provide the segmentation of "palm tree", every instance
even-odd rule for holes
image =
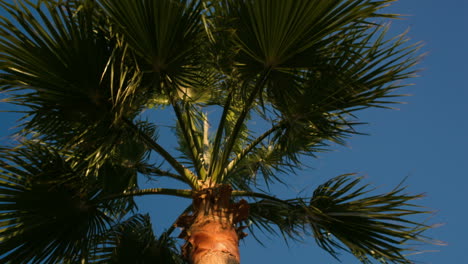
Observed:
[[[238,244],[245,231],[276,233],[295,240],[311,234],[319,246],[336,257],[340,250],[349,251],[364,263],[371,263],[372,259],[386,263],[411,263],[405,256],[412,249],[407,243],[426,240],[421,233],[430,227],[415,220],[413,215],[426,214],[412,202],[422,196],[407,194],[402,186],[383,194],[368,193],[373,190],[354,174],[338,176],[322,184],[309,196],[280,199],[262,187],[281,182],[288,183],[288,176],[300,171],[305,157],[343,143],[349,136],[359,133],[355,128],[361,123],[355,114],[360,109],[390,106],[406,79],[415,75],[414,65],[418,62],[418,44],[408,44],[405,34],[389,39],[384,21],[398,16],[381,12],[393,0],[102,0],[38,1],[0,0],[0,5],[6,14],[0,18],[0,90],[9,94],[8,101],[21,106],[22,122],[17,132],[17,144],[0,148],[0,257],[3,263],[224,263],[240,263]],[[169,195],[191,199],[192,203],[171,227],[157,237],[153,232],[149,216],[138,214],[134,197],[143,195]],[[145,109],[164,116],[170,111],[175,117],[173,128],[178,148],[169,150],[158,138],[159,126],[145,120],[142,114]],[[156,185],[150,189],[141,189],[139,181],[144,176],[154,180],[163,177],[179,182],[183,189],[171,189]],[[186,241],[179,252],[173,233],[176,226],[182,229],[180,237]],[[209,120],[208,113],[220,112]],[[252,121],[268,125],[254,126]]]

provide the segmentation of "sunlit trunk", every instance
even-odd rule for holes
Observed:
[[[240,264],[239,247],[239,239],[244,236],[237,224],[245,219],[248,215],[248,205],[246,201],[242,199],[238,204],[231,201],[231,187],[223,184],[212,188],[206,188],[200,191],[194,196],[193,200],[194,214],[182,216],[176,224],[184,229],[181,235],[186,241],[182,249],[184,256],[189,260],[191,264]]]

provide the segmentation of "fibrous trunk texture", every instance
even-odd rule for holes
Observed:
[[[183,228],[180,238],[184,238],[186,242],[182,248],[183,255],[189,260],[191,264],[239,264],[240,260],[238,244],[240,239],[245,235],[242,231],[243,227],[236,227],[239,222],[246,220],[249,206],[245,200],[235,203],[231,201],[231,187],[227,185],[218,185],[214,187],[205,188],[197,192],[193,198],[193,213],[189,215],[182,215],[176,225]]]

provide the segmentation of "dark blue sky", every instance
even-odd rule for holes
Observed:
[[[421,77],[413,80],[416,85],[403,91],[413,96],[401,99],[408,104],[398,105],[399,111],[373,109],[362,112],[359,117],[370,124],[362,127],[361,131],[371,136],[354,136],[345,147],[339,147],[328,153],[320,154],[317,159],[310,160],[310,169],[291,177],[293,192],[281,186],[272,187],[280,197],[292,198],[294,192],[301,191],[305,194],[331,177],[344,173],[355,172],[366,176],[366,182],[376,185],[383,191],[389,190],[408,176],[406,184],[410,193],[426,193],[426,198],[420,200],[419,204],[437,212],[427,223],[443,225],[426,233],[429,237],[448,242],[447,247],[425,246],[420,249],[437,252],[427,252],[410,257],[418,262],[441,264],[450,263],[468,263],[468,244],[465,239],[468,235],[467,221],[468,183],[468,37],[468,0],[401,0],[386,10],[393,12],[410,15],[401,20],[393,21],[392,26],[394,34],[400,33],[409,27],[412,41],[423,41],[425,45],[422,51],[428,54],[419,66],[425,70],[420,73]],[[265,240],[265,248],[259,244],[249,235],[241,244],[242,264],[259,263],[281,264],[286,263],[310,263],[331,264],[340,263],[315,245],[313,239],[308,239],[303,243],[290,242],[288,247],[280,237],[273,237],[269,240]],[[159,196],[141,198],[141,212],[149,212],[158,232],[170,225],[187,203]],[[13,115],[6,113],[0,113],[0,144],[6,143],[15,119]],[[342,263],[350,264],[359,263],[355,258],[343,252]],[[4,103],[0,103],[0,111],[8,108]]]

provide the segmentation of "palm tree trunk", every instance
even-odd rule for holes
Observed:
[[[182,252],[186,259],[192,264],[240,264],[240,258],[238,245],[241,238],[245,236],[241,231],[243,228],[236,225],[247,218],[249,206],[245,200],[235,203],[231,201],[231,187],[227,185],[220,185],[213,187],[205,188],[199,191],[194,195],[193,202],[193,214],[181,216],[176,225],[184,229],[180,236],[187,241],[182,248]]]

